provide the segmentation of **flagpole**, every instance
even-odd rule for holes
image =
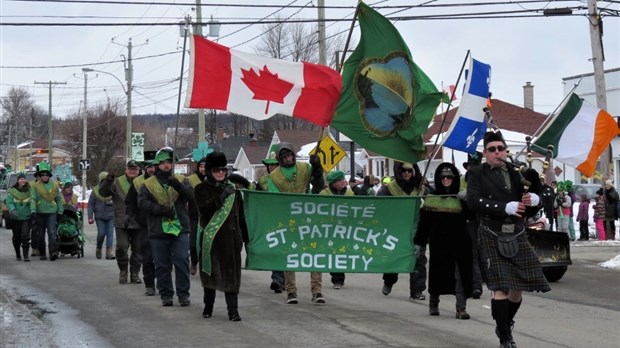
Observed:
[[[466,64],[470,55],[470,50],[467,50],[466,56],[464,60],[458,76],[456,81],[454,90],[450,96],[450,102],[447,107],[445,113],[443,113],[442,122],[440,125],[439,131],[437,133],[435,141],[433,145],[433,149],[431,151],[431,155],[428,160],[425,166],[423,177],[426,177],[427,172],[431,162],[437,154],[439,150],[437,146],[438,140],[442,130],[447,118],[447,115],[450,110],[452,99],[454,96],[458,87]]]
[[[557,116],[556,114],[559,109],[563,106],[566,101],[572,94],[579,85],[584,76],[582,76],[574,85],[571,90],[567,93],[559,104],[543,122],[534,133],[532,136],[532,138],[538,137],[539,133],[546,129],[549,124],[550,124],[551,120]],[[525,146],[516,154],[515,158],[517,158],[522,154],[526,147]],[[539,148],[545,151],[547,150],[536,145],[532,143],[532,146]],[[535,151],[541,154],[541,152]]]
[[[182,55],[181,69],[179,81],[179,86],[176,117],[175,135],[174,142],[173,151],[176,151],[178,134],[179,123],[180,115],[181,95],[182,91],[183,75],[185,56],[186,46],[189,28],[189,16],[186,16],[185,21],[185,26],[183,46]],[[174,175],[175,156],[173,154],[172,158],[173,172]]]

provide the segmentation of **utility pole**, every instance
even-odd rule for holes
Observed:
[[[594,77],[597,107],[601,109],[607,110],[606,88],[605,84],[604,65],[604,56],[602,44],[602,20],[597,9],[596,0],[588,0],[588,21],[590,34],[592,54],[592,58]],[[600,156],[600,165],[601,173],[605,176],[610,175],[610,167],[611,160],[610,145]]]
[[[57,82],[53,81],[43,82],[39,82],[35,81],[34,84],[41,84],[48,85],[49,93],[49,98],[48,121],[48,162],[51,170],[53,167],[53,144],[52,113],[52,85],[66,84],[66,82]]]
[[[196,0],[196,23],[198,23],[194,25],[194,34],[198,35],[202,37],[203,34],[202,29],[202,19],[201,0]],[[198,142],[201,142],[205,140],[205,114],[204,109],[198,109]],[[182,53],[185,54],[185,52]]]
[[[326,41],[325,26],[325,5],[324,0],[318,0],[317,4],[318,10],[318,29],[319,59],[319,63],[323,65],[327,65],[326,52],[326,44],[325,39]]]
[[[84,75],[84,95],[83,116],[83,135],[82,158],[87,159],[87,112],[87,94],[88,76],[88,72],[92,72],[94,69],[86,68],[82,68]],[[82,186],[81,190],[82,202],[86,201],[87,179],[87,172],[86,168],[82,168]],[[83,219],[84,222],[87,219]]]

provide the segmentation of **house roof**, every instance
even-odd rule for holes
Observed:
[[[219,143],[213,144],[209,146],[213,148],[217,151],[220,151],[224,153],[229,163],[233,162],[237,156],[240,148],[244,146],[244,151],[247,145],[248,148],[256,146],[249,146],[250,138],[246,136],[231,136],[224,139]],[[270,143],[261,140],[257,140],[256,147],[264,146],[264,147],[268,147]],[[265,148],[262,156],[266,155],[267,149]]]
[[[243,145],[243,149],[251,165],[252,164],[261,164],[266,155],[269,148],[269,146],[260,146],[256,145],[256,146],[247,144],[249,145]]]
[[[307,144],[314,143],[318,143],[319,131],[317,130],[276,130],[275,132],[279,138],[280,142],[288,142],[292,144],[295,151],[300,151],[302,147]]]
[[[511,104],[498,99],[491,99],[492,104],[491,111],[493,119],[500,130],[504,129],[525,134],[533,135],[540,126],[545,120],[547,116],[529,109]],[[442,118],[443,114],[438,114],[431,123],[428,131],[424,136],[424,141],[428,142],[432,136],[438,133],[442,122]],[[441,132],[446,132],[449,128],[452,121],[455,115],[458,110],[458,106],[448,112],[445,123]]]

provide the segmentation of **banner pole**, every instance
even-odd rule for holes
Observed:
[[[175,135],[174,142],[173,151],[176,151],[178,134],[179,123],[180,115],[181,95],[182,91],[183,75],[185,56],[186,46],[189,28],[189,16],[186,16],[185,21],[185,27],[183,45],[182,56],[181,69],[179,81],[178,101],[177,102],[176,118]],[[174,173],[174,168],[176,160],[175,159],[176,156],[172,155],[173,175]]]
[[[431,151],[431,155],[428,160],[425,166],[423,174],[423,178],[425,178],[427,173],[430,166],[431,161],[434,159],[437,154],[439,149],[437,146],[438,140],[442,130],[447,118],[447,115],[450,110],[452,103],[449,103],[446,110],[443,114],[443,119],[439,129],[436,135],[436,138]],[[455,94],[461,79],[466,64],[470,55],[470,50],[467,50],[466,56],[463,62],[458,76],[456,81],[454,90],[449,97],[451,102]]]

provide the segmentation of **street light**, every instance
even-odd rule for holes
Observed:
[[[100,73],[105,74],[111,76],[118,81],[127,99],[127,104],[126,108],[127,116],[126,128],[127,126],[126,135],[126,140],[125,155],[127,162],[131,157],[131,116],[132,118],[131,109],[131,88],[126,89],[122,81],[117,77],[113,74],[108,72],[94,69],[88,69],[88,71]],[[128,81],[128,87],[130,84]],[[82,70],[87,69],[86,67]]]
[[[93,72],[93,69],[87,68],[82,68],[84,75],[84,104],[82,109],[83,115],[83,144],[82,159],[87,159],[87,90],[88,72]],[[86,168],[82,168],[82,181],[81,194],[82,202],[86,201],[87,179],[87,173]],[[84,205],[82,205],[82,216],[84,216]],[[83,227],[84,227],[86,219],[82,219]]]

